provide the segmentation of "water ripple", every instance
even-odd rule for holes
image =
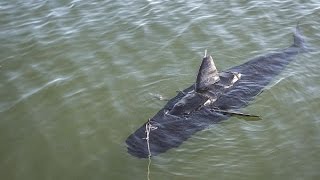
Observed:
[[[143,179],[146,172],[146,162],[129,156],[123,143],[127,136],[161,108],[166,102],[154,100],[149,94],[155,94],[170,98],[176,95],[176,90],[181,90],[193,83],[204,49],[208,49],[215,59],[218,68],[222,70],[243,63],[252,57],[286,47],[292,43],[292,31],[298,20],[311,47],[319,48],[319,3],[315,0],[303,3],[298,1],[222,1],[209,3],[201,1],[161,1],[157,0],[121,1],[82,0],[62,1],[0,1],[1,24],[0,29],[0,78],[1,148],[0,157],[6,157],[0,164],[7,179],[31,179],[40,178],[71,179],[76,176],[83,179]],[[319,156],[316,151],[319,147],[320,108],[319,83],[319,51],[314,51],[307,54],[301,55],[260,94],[243,112],[261,115],[262,121],[248,122],[234,117],[198,133],[180,146],[152,159],[151,174],[153,179],[172,179],[176,178],[203,179],[275,179],[313,179],[319,176]],[[302,171],[291,171],[298,168]]]

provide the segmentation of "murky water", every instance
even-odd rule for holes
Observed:
[[[167,102],[155,100],[154,94],[169,98],[175,96],[177,90],[181,90],[193,83],[205,48],[214,56],[218,68],[222,70],[245,62],[252,57],[288,46],[292,43],[292,31],[299,20],[309,45],[314,48],[313,52],[301,55],[279,76],[243,111],[260,115],[264,120],[256,122],[249,122],[234,118],[198,133],[178,148],[173,149],[152,159],[150,179],[307,179],[320,179],[320,85],[319,80],[320,54],[318,50],[320,45],[320,4],[317,0],[303,1],[223,1],[219,2],[201,1],[158,1],[148,0],[130,1],[72,0],[35,1],[14,0],[0,2],[0,175],[2,180],[25,179],[78,179],[147,179],[147,170],[148,160],[132,157],[126,152],[125,139]]]

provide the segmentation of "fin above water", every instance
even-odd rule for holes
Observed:
[[[304,37],[302,29],[300,28],[300,24],[298,21],[295,29],[293,33],[293,45],[290,47],[296,47],[301,49],[300,53],[301,52],[307,52],[314,51],[314,49],[308,46],[308,45],[305,41],[305,37]]]
[[[218,71],[214,63],[213,58],[209,55],[207,55],[207,51],[205,49],[205,56],[204,56],[198,73],[196,82],[195,86],[195,90],[198,92],[205,90],[211,85],[215,83],[220,80],[219,76]]]
[[[305,42],[302,35],[301,29],[299,23],[299,21],[296,26],[296,28],[293,34],[293,39],[294,41],[293,46],[299,47],[303,47],[305,43]]]

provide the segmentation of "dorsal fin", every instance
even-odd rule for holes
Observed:
[[[205,52],[205,56],[204,56],[198,73],[195,87],[195,91],[197,92],[201,91],[206,90],[208,86],[213,84],[219,81],[219,76],[218,71],[214,63],[213,58],[209,55],[207,56],[206,50]]]

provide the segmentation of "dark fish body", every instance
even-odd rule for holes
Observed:
[[[195,133],[202,130],[215,123],[218,123],[229,118],[233,113],[224,113],[230,111],[236,111],[244,107],[260,93],[264,87],[270,83],[274,77],[280,73],[299,53],[306,51],[303,38],[297,26],[294,36],[294,41],[293,45],[280,51],[255,58],[243,64],[218,73],[216,69],[211,56],[205,56],[200,67],[196,83],[184,90],[178,93],[176,97],[172,98],[158,113],[127,138],[126,142],[129,154],[141,158],[146,158],[150,155],[154,156],[158,154],[180,145]],[[146,126],[151,124],[153,128],[149,134],[149,149],[146,139]]]

